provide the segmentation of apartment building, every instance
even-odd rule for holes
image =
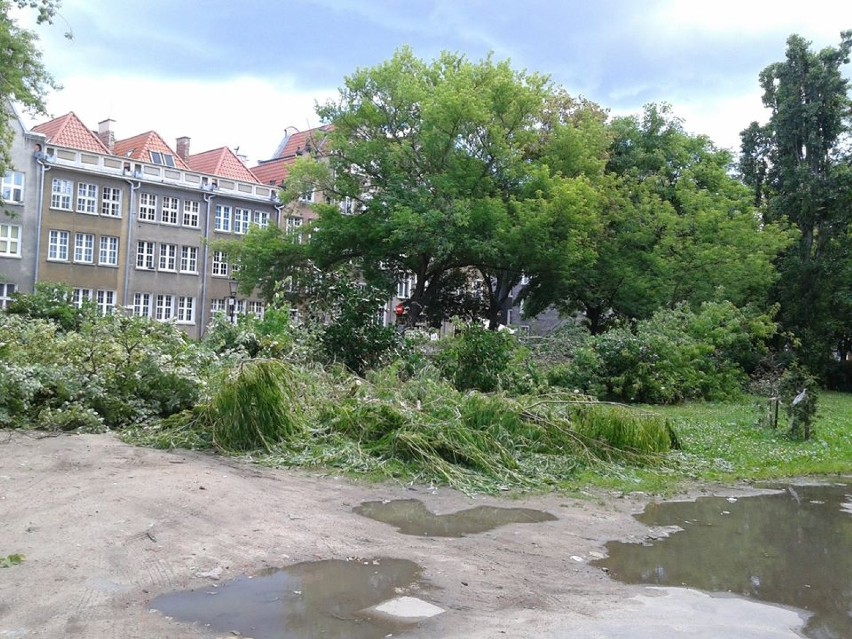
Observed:
[[[210,248],[213,240],[238,238],[255,225],[279,224],[277,188],[262,184],[230,149],[222,148],[195,155],[189,154],[190,138],[179,138],[174,150],[155,130],[116,141],[111,119],[100,123],[97,132],[90,130],[73,112],[35,126],[30,140],[43,145],[29,155],[36,184],[33,189],[35,221],[18,231],[26,239],[19,249],[23,264],[31,264],[29,286],[18,290],[32,290],[32,281],[61,282],[73,287],[76,303],[91,299],[104,314],[122,306],[132,313],[161,321],[173,321],[194,338],[201,337],[213,311],[263,313],[263,304],[259,298],[236,296],[232,293],[231,268],[223,254]]]
[[[37,158],[45,142],[44,135],[27,131],[12,105],[4,101],[0,108],[6,108],[8,121],[14,132],[9,155],[11,164],[2,178],[2,190],[0,194],[0,308],[5,308],[15,292],[31,293],[33,289],[36,265],[38,214],[40,207],[39,194],[41,190],[38,179],[42,176]]]

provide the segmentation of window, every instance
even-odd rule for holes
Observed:
[[[82,308],[84,303],[92,301],[93,297],[93,293],[92,289],[76,288],[73,291],[71,303],[77,308]]]
[[[234,232],[238,234],[245,234],[248,232],[251,221],[252,215],[249,209],[236,208],[234,211]]]
[[[137,244],[137,250],[136,269],[154,270],[154,259],[155,243],[147,241],[139,241]]]
[[[214,230],[222,232],[230,232],[231,228],[231,206],[216,205],[214,217]]]
[[[74,253],[74,262],[81,263],[90,264],[94,262],[94,234],[77,233],[75,234]]]
[[[226,308],[225,299],[211,299],[211,314],[215,314],[217,312],[225,312]]]
[[[346,196],[340,201],[339,206],[340,210],[343,215],[353,215],[356,211],[356,202],[352,197]]]
[[[286,229],[287,233],[297,233],[303,223],[303,219],[300,217],[286,217]],[[300,244],[302,243],[302,236],[298,235],[295,239],[296,242]]]
[[[152,297],[150,293],[134,293],[133,310],[133,315],[141,317],[152,317],[151,299]]]
[[[2,179],[2,201],[9,203],[23,203],[25,177],[23,173],[15,171],[7,171]]]
[[[185,199],[183,209],[183,226],[197,228],[199,225],[199,211],[200,205],[198,201],[186,200]]]
[[[198,247],[183,246],[181,249],[180,271],[184,273],[197,273]]]
[[[119,238],[110,236],[101,236],[99,247],[99,258],[98,262],[100,265],[113,266],[118,266],[118,258]]]
[[[263,302],[257,301],[247,301],[247,313],[255,315],[259,319],[263,319],[264,311],[264,306]]]
[[[155,312],[154,316],[156,320],[165,321],[172,319],[174,315],[174,295],[156,295],[156,299]]]
[[[71,203],[73,191],[73,182],[70,180],[55,178],[52,180],[51,203],[51,208],[71,211],[72,207]]]
[[[188,297],[180,296],[178,297],[177,312],[177,322],[179,323],[194,324],[194,317],[195,297]]]
[[[69,232],[65,231],[50,230],[48,238],[48,254],[47,259],[57,261],[68,261],[69,237]]]
[[[97,214],[97,207],[98,189],[97,185],[80,182],[77,186],[77,212],[91,214]]]
[[[149,193],[139,193],[139,209],[138,216],[139,220],[148,221],[156,221],[157,196]]]
[[[269,212],[265,211],[259,211],[254,211],[253,223],[257,226],[264,229],[268,227],[269,221]]]
[[[412,276],[404,276],[397,281],[397,290],[396,297],[402,299],[408,299],[411,295],[411,291],[415,284],[415,278]]]
[[[173,244],[160,244],[159,263],[159,269],[165,271],[176,271],[177,245]]]
[[[16,291],[16,285],[11,283],[0,283],[0,309],[7,307],[9,303],[13,300],[13,296]]]
[[[314,191],[306,191],[301,194],[298,199],[300,203],[310,203],[314,202]]]
[[[151,151],[150,153],[151,163],[159,165],[164,165],[173,168],[175,167],[174,157],[170,154],[158,152]]]
[[[226,253],[219,251],[214,251],[212,258],[212,276],[228,277],[228,265]]]
[[[121,197],[122,193],[120,189],[109,187],[102,187],[102,199],[101,214],[105,216],[116,217],[121,217]]]
[[[115,306],[115,291],[105,290],[98,290],[96,296],[96,302],[98,313],[103,316],[110,315],[114,312]]]
[[[9,224],[0,224],[0,257],[21,257],[21,226]]]
[[[178,220],[179,206],[180,202],[178,198],[169,196],[165,196],[162,198],[161,223],[172,225],[178,225]]]

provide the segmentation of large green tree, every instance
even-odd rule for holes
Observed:
[[[414,323],[424,311],[435,320],[447,315],[447,308],[440,308],[462,281],[479,275],[488,315],[496,325],[511,305],[513,289],[530,270],[543,267],[546,260],[532,250],[538,247],[554,252],[559,244],[561,259],[580,252],[580,210],[553,206],[542,199],[545,192],[565,193],[565,188],[553,188],[551,175],[540,170],[544,136],[556,139],[582,157],[588,155],[576,148],[584,141],[570,138],[555,114],[564,108],[564,100],[543,76],[513,70],[508,62],[495,62],[490,57],[475,63],[460,55],[445,53],[433,62],[423,62],[405,48],[377,67],[360,70],[346,78],[338,98],[317,109],[324,121],[335,124],[328,143],[329,155],[324,163],[304,162],[292,169],[287,187],[293,197],[307,188],[319,188],[339,201],[354,202],[353,214],[345,214],[336,206],[318,207],[320,218],[311,243],[311,258],[322,270],[344,261],[354,262],[369,282],[388,284],[409,273],[416,278],[409,302],[409,320]],[[548,236],[540,242],[529,241],[544,234]]]
[[[745,181],[752,186],[768,220],[788,219],[799,229],[801,239],[784,256],[780,266],[781,277],[773,292],[780,305],[782,324],[801,338],[801,354],[813,370],[827,376],[837,371],[838,364],[852,349],[852,258],[850,246],[850,219],[852,215],[852,156],[849,149],[852,106],[849,93],[850,83],[840,69],[849,62],[852,49],[852,30],[841,34],[840,45],[815,52],[808,41],[795,34],[787,39],[786,60],[769,65],[760,74],[764,105],[772,112],[767,124],[752,123],[742,134],[741,170]],[[848,367],[846,385],[850,384]]]
[[[41,53],[37,46],[37,37],[32,31],[21,28],[10,13],[14,7],[36,9],[38,24],[50,23],[55,15],[59,0],[0,0],[0,101],[10,100],[20,104],[30,111],[44,113],[45,109],[44,99],[48,90],[56,87],[53,79],[43,66]],[[0,174],[4,173],[9,164],[8,149],[11,142],[12,130],[9,125],[9,114],[4,103],[0,107]]]

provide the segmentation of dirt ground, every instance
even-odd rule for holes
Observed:
[[[429,588],[417,595],[447,611],[412,628],[401,636],[432,638],[587,638],[714,637],[794,638],[803,621],[796,611],[681,589],[654,589],[619,584],[587,562],[605,552],[604,542],[615,539],[640,541],[663,531],[649,529],[631,516],[643,508],[649,497],[600,495],[581,500],[551,494],[519,499],[471,498],[445,488],[380,485],[297,471],[264,469],[207,454],[157,451],[125,445],[111,435],[43,436],[36,433],[0,433],[0,556],[24,554],[23,563],[0,569],[0,638],[83,637],[90,639],[214,638],[202,627],[173,621],[149,608],[155,595],[207,584],[219,573],[218,582],[300,562],[327,559],[394,557],[419,563]],[[424,538],[399,534],[394,528],[351,512],[362,501],[418,498],[434,513],[448,513],[478,505],[538,508],[558,517],[552,522],[507,525],[482,534],[458,538]]]

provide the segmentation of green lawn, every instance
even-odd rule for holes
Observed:
[[[658,467],[639,469],[612,468],[585,471],[573,488],[577,488],[584,484],[626,491],[643,491],[657,493],[668,493],[676,490],[688,481],[705,481],[729,483],[742,480],[759,480],[821,475],[852,474],[852,394],[821,393],[814,435],[810,441],[795,441],[787,436],[788,427],[782,410],[777,431],[758,424],[757,399],[750,398],[738,403],[691,403],[675,406],[647,408],[665,415],[670,419],[680,439],[682,449],[669,454]]]

